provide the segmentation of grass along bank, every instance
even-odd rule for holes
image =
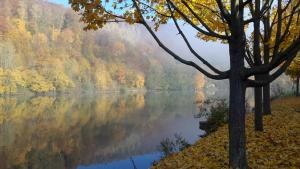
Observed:
[[[298,169],[300,165],[300,98],[292,97],[288,98],[283,98],[272,101],[272,115],[266,116],[264,118],[264,125],[265,129],[264,132],[254,132],[254,119],[253,114],[247,115],[246,122],[247,150],[249,168],[269,169],[270,168],[293,168]],[[200,140],[190,147],[180,152],[171,155],[163,159],[153,166],[152,169],[200,169],[204,168],[211,169],[228,168],[228,128],[226,124],[225,126],[221,127],[215,132]]]

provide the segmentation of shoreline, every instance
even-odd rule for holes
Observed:
[[[264,117],[265,128],[264,132],[254,132],[254,120],[253,113],[249,113],[246,118],[247,151],[248,157],[248,163],[250,168],[296,168],[300,166],[300,113],[296,111],[300,108],[300,97],[291,97],[287,98],[281,98],[277,99],[272,102],[272,115]],[[200,139],[190,147],[179,152],[166,157],[155,164],[151,169],[190,168],[209,168],[213,169],[220,168],[228,168],[229,165],[228,160],[228,125],[221,127],[215,132],[210,134],[206,137]]]
[[[90,95],[109,94],[123,94],[121,95],[140,93],[151,93],[170,92],[190,92],[195,93],[198,91],[191,89],[186,89],[170,90],[150,89],[127,89],[124,91],[123,92],[120,88],[119,90],[115,89],[117,90],[100,90],[88,91],[80,90],[77,92],[74,91],[76,90],[72,90],[64,92],[53,92],[41,93],[25,92],[21,92],[5,94],[0,94],[0,98],[19,97],[35,97],[46,96],[50,97],[65,96],[70,96],[77,95],[81,96]]]

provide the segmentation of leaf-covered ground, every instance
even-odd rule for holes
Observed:
[[[246,122],[247,146],[247,151],[249,168],[258,169],[300,169],[300,98],[292,97],[288,98],[280,99],[273,101],[272,106],[273,115],[265,116],[264,121],[265,128],[264,132],[255,132],[254,127],[253,114],[248,114]],[[219,128],[216,132],[209,135],[208,137],[201,139],[192,146],[178,153],[176,153],[165,158],[153,166],[153,169],[211,169],[228,168],[228,130],[227,126]]]

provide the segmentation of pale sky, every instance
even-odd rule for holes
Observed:
[[[49,0],[47,1],[59,4],[62,4],[66,6],[68,6],[68,0]]]

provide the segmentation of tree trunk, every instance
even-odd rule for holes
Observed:
[[[263,56],[264,62],[264,64],[269,64],[270,62],[270,45],[269,40],[270,42],[271,35],[270,30],[271,32],[270,23],[270,11],[267,11],[266,13],[267,17],[263,18],[264,28],[264,33],[263,52],[264,58]],[[270,91],[270,84],[268,84],[263,87],[263,111],[264,115],[270,115],[271,113],[271,107],[270,100],[271,102]],[[267,74],[263,75],[263,78],[267,78],[269,77],[269,73],[265,73]]]
[[[245,89],[246,91],[245,85],[244,85],[242,80],[237,78],[231,78],[230,81],[230,103],[229,108],[230,106],[229,121],[229,151],[230,163],[230,167],[234,169],[243,169],[247,168],[246,148],[245,145],[246,140],[245,135]]]
[[[254,96],[255,102],[255,131],[263,131],[263,113],[262,109],[263,104],[262,95],[262,87],[256,87],[255,89],[254,87],[254,92],[255,98]],[[261,80],[261,76],[258,75],[256,76],[255,77],[256,80]]]
[[[229,81],[230,85],[229,110],[229,164],[231,169],[247,169],[248,167],[246,153],[246,147],[245,124],[245,112],[246,114],[245,105],[245,100],[246,84],[242,73],[245,67],[244,61],[246,52],[246,42],[243,21],[244,10],[239,10],[239,12],[233,10],[231,16],[233,20],[230,26],[231,30],[231,36],[229,42],[230,64],[230,70]]]
[[[262,105],[263,107],[262,102],[262,87],[256,87],[255,89],[254,87],[255,103],[255,131],[263,131],[263,120]],[[257,80],[260,80],[260,77],[259,76],[255,76],[256,81]]]
[[[300,77],[297,77],[296,82],[296,96],[299,96],[300,95],[299,92],[299,85]]]
[[[269,115],[273,114],[271,112],[271,103],[270,99],[271,101],[270,92],[270,84],[269,84],[263,87],[263,111],[264,115]]]
[[[241,73],[244,68],[244,53],[242,45],[243,45],[243,40],[240,38],[244,36],[238,36],[240,37],[233,38],[230,44],[230,72],[229,81],[230,85],[229,116],[229,160],[230,168],[235,169],[246,169],[247,167],[246,147],[245,126],[245,99],[246,85]]]

